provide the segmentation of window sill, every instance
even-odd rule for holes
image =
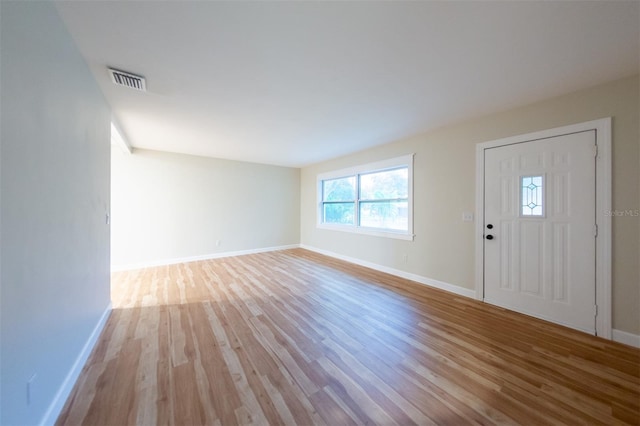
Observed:
[[[317,227],[319,229],[337,231],[357,234],[405,240],[412,241],[414,240],[414,234],[401,231],[383,230],[363,227],[359,227],[344,225],[318,224]]]

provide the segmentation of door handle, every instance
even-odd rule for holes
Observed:
[[[488,236],[487,234],[485,238],[488,240],[490,240],[494,239],[494,236],[490,234]]]

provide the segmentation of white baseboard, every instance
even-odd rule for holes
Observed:
[[[410,280],[421,284],[447,291],[459,295],[471,298],[475,298],[475,291],[426,277],[404,271],[355,258],[339,254],[329,251],[302,244],[299,246],[304,249],[359,265],[382,272]]]
[[[112,309],[111,303],[109,303],[82,349],[72,367],[68,373],[39,425],[44,426],[54,425],[64,406],[72,390],[100,335],[104,327]]]
[[[638,335],[623,331],[619,330],[613,329],[612,334],[613,340],[617,342],[638,348],[640,348],[640,335]]]
[[[111,265],[111,271],[113,272],[129,270],[142,269],[150,267],[163,266],[205,260],[244,255],[275,251],[297,248],[299,248],[300,244],[295,244],[291,245],[288,245],[272,247],[235,251],[216,253],[179,258],[165,259],[126,265]]]

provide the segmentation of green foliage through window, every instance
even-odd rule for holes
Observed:
[[[380,171],[363,173],[334,179],[322,180],[322,222],[329,224],[339,224],[393,231],[409,231],[409,166],[403,166]]]

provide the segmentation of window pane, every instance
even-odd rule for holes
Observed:
[[[360,175],[360,198],[364,200],[389,199],[408,198],[408,167]]]
[[[323,206],[323,213],[324,223],[347,224],[354,225],[354,203],[324,203]]]
[[[543,216],[543,176],[527,176],[521,178],[521,200],[522,198],[521,213],[524,216]]]
[[[360,202],[360,226],[365,227],[404,231],[408,231],[408,201],[396,202],[382,201],[384,202]]]
[[[322,181],[323,187],[323,201],[351,201],[355,200],[355,193],[356,195],[355,185],[356,181],[354,176],[336,179],[326,180]]]

